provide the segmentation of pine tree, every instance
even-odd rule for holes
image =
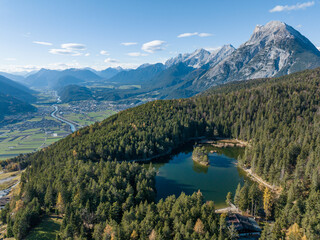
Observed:
[[[234,198],[234,204],[237,206],[239,206],[240,195],[241,187],[240,183],[239,183],[236,190]]]
[[[233,193],[229,192],[228,193],[226,197],[226,204],[229,206],[231,204],[232,194]]]

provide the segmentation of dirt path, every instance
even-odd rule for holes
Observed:
[[[241,213],[241,210],[236,207],[235,205],[231,204],[230,205],[230,206],[226,208],[223,208],[215,210],[215,213],[226,213],[230,212],[235,213]]]
[[[277,186],[272,185],[267,182],[257,175],[258,174],[253,173],[251,169],[246,169],[242,167],[241,168],[238,164],[238,168],[239,167],[243,170],[255,181],[261,184],[270,189],[270,190],[278,195],[280,195],[281,191],[281,188]]]

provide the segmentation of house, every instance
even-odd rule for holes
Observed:
[[[246,239],[246,240],[250,239],[254,240],[259,238],[261,234],[261,229],[257,223],[253,218],[244,216],[240,214],[234,213],[228,215],[226,219],[227,223],[227,225],[229,228],[233,225],[235,226],[234,227],[238,233],[239,237],[238,238],[239,240]]]

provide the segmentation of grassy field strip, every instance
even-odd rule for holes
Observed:
[[[3,180],[7,178],[19,175],[20,172],[18,171],[13,171],[15,172],[11,172],[3,173],[5,172],[0,173],[0,180]]]
[[[61,221],[62,223],[62,218],[57,216],[47,216],[42,219],[43,220],[39,223],[40,224],[31,230],[31,231],[25,239],[26,240],[55,240],[56,236],[60,229]]]

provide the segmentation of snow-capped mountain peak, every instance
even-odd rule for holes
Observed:
[[[208,64],[212,66],[216,64],[224,58],[230,55],[235,49],[232,45],[225,45],[223,46],[210,52],[202,48],[196,50],[192,53],[180,54],[177,57],[167,60],[165,64],[168,67],[170,67],[181,62],[185,63],[187,66],[195,68],[200,68],[204,65]]]
[[[203,88],[231,81],[240,80],[279,76],[302,70],[320,66],[320,53],[312,43],[305,37],[291,26],[279,21],[272,21],[263,26],[259,25],[255,27],[252,35],[248,41],[242,44],[239,48],[226,58],[210,69],[200,78],[196,81],[198,86]]]

